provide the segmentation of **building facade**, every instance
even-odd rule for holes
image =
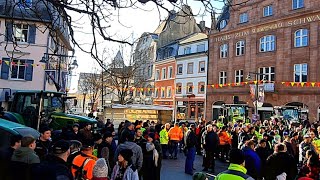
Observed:
[[[135,50],[133,62],[135,64],[137,64],[137,68],[135,78],[134,76],[134,81],[138,83],[139,85],[140,90],[137,90],[134,95],[135,95],[135,103],[148,104],[153,104],[153,93],[152,89],[154,89],[154,69],[155,71],[154,63],[156,59],[157,42],[158,38],[158,34],[152,33],[143,33],[139,39]],[[142,89],[143,87],[143,91],[139,91]]]
[[[207,35],[203,33],[195,33],[179,43],[178,55],[176,59],[176,65],[175,90],[176,120],[192,120],[197,121],[205,117],[205,110],[207,79],[207,66],[208,58],[207,54],[208,48],[208,42]]]
[[[319,118],[320,91],[316,85],[320,80],[320,75],[318,70],[319,64],[319,33],[320,9],[320,2],[316,0],[294,0],[276,1],[272,0],[256,1],[248,2],[242,5],[243,0],[234,0],[231,4],[241,4],[237,6],[225,6],[222,14],[218,19],[216,26],[216,31],[209,35],[209,45],[210,49],[208,73],[208,84],[219,84],[224,85],[220,88],[208,88],[207,95],[207,111],[206,116],[208,120],[216,119],[214,111],[220,107],[223,103],[232,104],[235,96],[237,96],[238,100],[253,107],[252,100],[250,97],[250,86],[246,79],[247,74],[254,72],[264,74],[253,80],[253,82],[258,83],[265,79],[268,83],[264,84],[265,92],[263,105],[259,111],[260,116],[263,116],[264,106],[294,105],[307,109],[310,121],[314,121]]]
[[[44,9],[45,5],[41,2],[37,2],[35,7],[31,1],[10,1],[0,0],[0,42],[2,42],[0,46],[0,105],[7,109],[15,91],[20,90],[47,90],[56,91],[55,82],[60,77],[59,84],[66,92],[68,79],[67,77],[69,60],[65,58],[59,58],[46,55],[54,52],[58,54],[67,55],[71,48],[68,37],[68,30],[61,22],[59,16],[55,16],[55,19],[46,15],[48,9]],[[60,28],[54,30],[46,26],[53,21],[52,26]],[[37,10],[32,10],[31,8],[37,8]],[[40,61],[45,59],[45,63]],[[61,69],[58,71],[58,66]],[[60,66],[57,65],[59,61]]]

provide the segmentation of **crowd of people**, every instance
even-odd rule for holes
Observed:
[[[195,180],[206,179],[206,173],[218,173],[216,180],[246,179],[267,180],[283,179],[292,180],[296,179],[303,180],[318,180],[320,169],[319,155],[320,145],[320,124],[316,123],[311,124],[307,121],[302,123],[298,126],[294,126],[278,119],[247,124],[240,121],[225,123],[214,121],[204,121],[200,123],[187,123],[163,124],[147,121],[143,122],[138,120],[134,123],[127,121],[121,122],[117,130],[109,119],[105,124],[99,120],[100,132],[94,134],[91,125],[87,124],[80,129],[80,125],[76,123],[70,127],[66,127],[59,135],[55,135],[50,128],[45,126],[40,128],[40,136],[37,140],[31,136],[11,136],[10,141],[10,148],[0,151],[0,170],[1,178],[8,180],[28,179],[41,180],[45,179],[52,180],[80,180],[84,179],[95,180],[160,180],[160,173],[163,159],[174,160],[179,158],[178,153],[185,153],[185,173],[192,175]],[[215,172],[215,160],[231,163],[229,167],[225,172]],[[196,154],[203,157],[203,172],[195,172],[194,163]]]
[[[240,121],[223,124],[219,122],[213,121],[206,123],[201,123],[195,130],[191,125],[191,129],[194,133],[196,137],[198,145],[192,146],[187,158],[190,154],[194,157],[194,147],[199,155],[202,151],[203,157],[203,171],[208,171],[215,172],[215,160],[219,160],[223,162],[231,162],[228,170],[219,174],[216,178],[218,180],[238,179],[275,180],[296,180],[319,180],[320,166],[319,156],[320,150],[320,122],[310,123],[306,120],[300,124],[295,124],[276,118],[269,120],[252,122],[247,124]],[[186,173],[193,173],[186,169]]]

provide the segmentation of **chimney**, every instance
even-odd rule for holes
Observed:
[[[212,12],[211,15],[211,31],[210,29],[211,33],[211,34],[217,31],[216,26],[216,16],[215,18],[216,13],[214,12]]]
[[[205,23],[206,22],[202,20],[201,22],[200,20],[200,27],[202,32],[205,32],[206,28]]]

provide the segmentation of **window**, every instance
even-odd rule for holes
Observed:
[[[205,51],[205,44],[201,44],[197,45],[197,52],[201,52]]]
[[[220,46],[220,58],[227,58],[228,54],[228,45],[226,44],[224,44]]]
[[[165,97],[170,98],[171,98],[172,92],[172,88],[171,87],[167,87],[167,96]]]
[[[307,64],[295,64],[294,67],[294,82],[307,82],[308,66]]]
[[[181,83],[177,83],[176,86],[176,92],[177,94],[181,94],[182,92],[182,84]]]
[[[161,88],[161,98],[165,98],[165,88]]]
[[[219,74],[219,84],[226,84],[227,80],[227,72],[225,71],[221,71]]]
[[[269,6],[265,6],[263,9],[263,17],[272,16],[273,14],[273,10],[272,5],[267,5]]]
[[[184,54],[190,54],[191,52],[191,47],[185,47],[184,50]]]
[[[306,29],[300,29],[295,32],[295,37],[294,35],[295,39],[295,47],[301,47],[308,46],[308,30]]]
[[[148,77],[151,78],[153,73],[153,65],[149,65],[148,68]]]
[[[219,24],[220,29],[224,29],[226,27],[227,23],[227,21],[225,20],[221,20]]]
[[[155,90],[155,96],[154,94],[155,98],[158,98],[159,95],[158,92],[159,91],[157,87]]]
[[[172,74],[173,76],[173,67],[171,65],[168,69],[168,77],[169,79],[173,77]]]
[[[18,3],[19,6],[27,7],[31,7],[32,5],[32,0],[19,0]]]
[[[193,83],[187,83],[187,92],[188,94],[192,94],[193,92]]]
[[[243,41],[238,41],[236,44],[236,56],[239,56],[244,55],[245,49],[245,42]]]
[[[240,16],[240,23],[244,23],[248,22],[248,14],[246,13],[241,13]]]
[[[28,42],[28,31],[29,29],[27,24],[14,24],[13,29],[14,27],[14,37],[16,42]]]
[[[205,83],[203,82],[199,82],[198,85],[198,93],[202,94],[205,93]]]
[[[155,79],[158,80],[160,79],[160,70],[158,68],[156,71],[156,75]]]
[[[13,60],[11,64],[11,79],[20,79],[24,80],[25,79],[26,69],[26,64],[25,66],[26,61],[24,60]]]
[[[178,64],[177,67],[177,74],[182,75],[183,71],[183,64]]]
[[[193,74],[193,63],[188,63],[187,72],[189,74]]]
[[[267,52],[274,51],[275,49],[275,36],[273,35],[269,35],[262,37],[260,40],[260,52]]]
[[[292,8],[295,9],[299,9],[304,7],[304,0],[292,0]]]
[[[204,73],[205,71],[205,61],[201,61],[200,63],[199,61],[199,71],[200,73]]]
[[[273,67],[261,67],[263,68],[259,68],[259,73],[261,74],[265,74],[263,75],[259,75],[259,80],[262,81],[260,80],[265,80],[271,82],[275,81],[275,68]]]
[[[235,73],[235,83],[239,83],[243,82],[244,78],[243,80],[243,70],[236,70]]]
[[[166,68],[162,68],[162,79],[167,79]]]

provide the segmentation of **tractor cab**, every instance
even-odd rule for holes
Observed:
[[[280,118],[287,121],[287,122],[300,123],[301,113],[301,108],[294,106],[276,106],[275,105],[274,110],[275,117]]]
[[[49,126],[55,130],[59,130],[65,127],[72,126],[72,124],[77,123],[84,126],[86,123],[92,124],[93,127],[96,127],[97,121],[94,119],[87,117],[68,114],[65,113],[65,101],[68,99],[65,93],[58,92],[42,91],[17,91],[14,95],[13,101],[11,105],[10,111],[4,113],[4,118],[14,122],[22,124],[33,128],[38,130],[40,126],[45,125]]]

